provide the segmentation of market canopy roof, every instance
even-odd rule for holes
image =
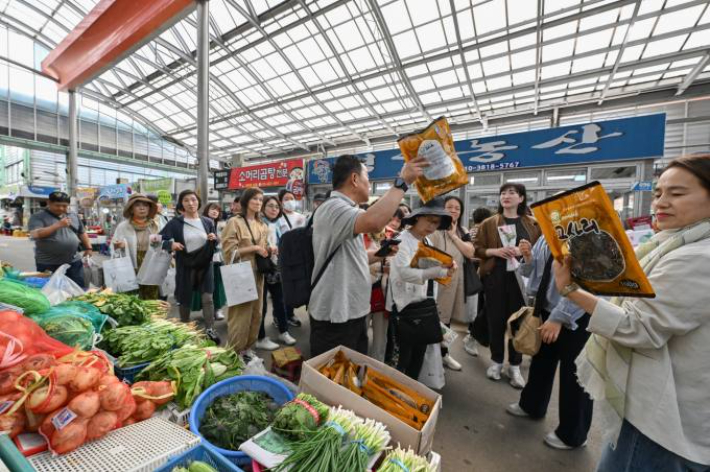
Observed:
[[[295,150],[312,153],[321,145],[329,147],[357,142],[367,146],[374,137],[395,136],[423,126],[434,117],[445,115],[458,124],[587,103],[600,103],[650,90],[676,88],[680,94],[696,80],[710,77],[710,2],[703,0],[408,0],[210,0],[211,70],[210,110],[212,158],[280,156]],[[193,13],[85,86],[81,92],[143,117],[165,134],[191,146],[196,146],[196,19]],[[97,2],[93,0],[0,0],[0,21],[10,27],[33,32],[36,41],[52,49],[84,18]]]

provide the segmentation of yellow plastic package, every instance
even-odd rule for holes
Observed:
[[[592,182],[583,186],[567,191],[531,205],[531,207],[555,259],[562,260],[565,255],[572,254],[572,274],[576,282],[587,290],[598,295],[644,297],[651,298],[656,297],[653,289],[641,268],[631,244],[605,190],[599,182]]]
[[[426,157],[430,165],[424,171],[424,175],[416,180],[416,187],[421,199],[424,204],[436,197],[468,184],[468,175],[454,148],[454,143],[448,123],[445,117],[440,117],[434,121],[421,132],[404,136],[397,141],[406,162],[418,156]]]
[[[410,264],[410,267],[424,269],[435,266],[446,267],[450,267],[453,263],[453,257],[447,253],[420,241],[416,252]],[[446,277],[442,278],[434,279],[438,283],[448,286],[452,282],[452,277]]]

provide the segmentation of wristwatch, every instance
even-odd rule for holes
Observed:
[[[571,293],[580,289],[581,288],[577,283],[573,282],[569,284],[563,287],[563,288],[560,292],[560,296],[565,297],[566,297]]]
[[[400,189],[404,192],[406,193],[408,191],[409,187],[405,181],[400,177],[397,177],[392,185],[396,188]]]

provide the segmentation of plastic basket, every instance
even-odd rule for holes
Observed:
[[[112,431],[102,438],[85,444],[65,455],[53,456],[51,452],[37,454],[27,459],[37,472],[152,472],[176,455],[191,449],[200,443],[200,439],[190,431],[160,418],[156,417]]]
[[[222,381],[210,387],[200,395],[192,406],[189,421],[190,430],[201,437],[204,443],[238,466],[251,464],[251,459],[245,453],[238,451],[233,451],[220,448],[210,443],[199,433],[200,422],[206,410],[216,398],[242,391],[256,391],[268,393],[278,405],[282,405],[292,400],[294,396],[292,392],[279,381],[263,376],[236,376]]]
[[[33,472],[34,470],[28,461],[20,452],[7,434],[0,434],[0,465],[3,464],[10,470],[14,472]]]
[[[119,367],[117,359],[107,352],[103,351],[108,359],[113,363],[114,369],[114,374],[118,379],[123,380],[131,384],[134,382],[136,376],[150,364],[150,362],[139,364],[135,366],[129,367]]]
[[[192,461],[199,461],[207,463],[219,472],[244,472],[232,463],[215,451],[203,444],[201,444],[196,447],[185,452],[171,459],[164,465],[154,472],[171,472],[174,468],[179,467],[187,468]]]

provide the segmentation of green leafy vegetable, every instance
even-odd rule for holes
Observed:
[[[273,429],[291,439],[307,439],[310,435],[314,431],[328,419],[329,407],[316,399],[312,395],[301,393],[292,401],[282,406],[276,416],[272,425]]]
[[[237,393],[217,398],[206,410],[200,426],[200,433],[212,444],[227,450],[237,450],[242,443],[267,427],[272,421],[278,406],[268,394],[261,392],[242,391]]]
[[[402,472],[403,470],[407,470],[411,472],[435,472],[436,470],[426,459],[418,455],[410,449],[405,451],[399,447],[389,452],[378,469],[378,472]]]
[[[94,293],[87,293],[73,299],[86,302],[96,306],[103,313],[110,316],[117,322],[119,326],[138,325],[145,323],[151,319],[151,311],[146,303],[136,296],[122,293],[116,293],[96,292]]]
[[[50,308],[50,304],[46,296],[40,290],[31,287],[19,281],[3,277],[0,281],[0,302],[15,306],[24,310],[24,315],[29,315],[41,313]]]

